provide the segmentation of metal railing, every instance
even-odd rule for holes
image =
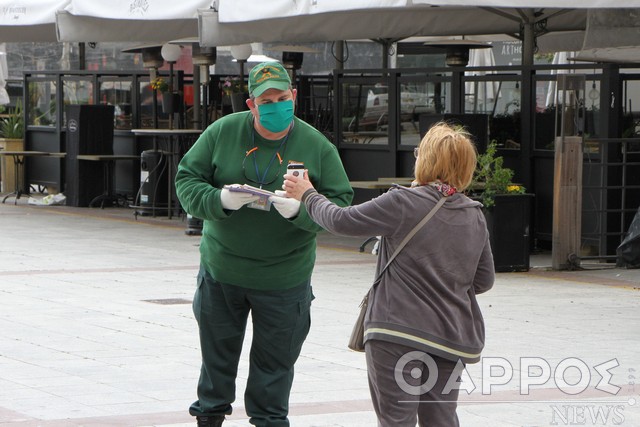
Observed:
[[[616,248],[624,239],[640,203],[640,138],[591,138],[584,142],[583,149],[584,160],[583,169],[582,204],[582,248],[580,259],[590,259],[609,260],[616,259]]]

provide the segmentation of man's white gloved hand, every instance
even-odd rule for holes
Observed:
[[[296,216],[299,212],[300,208],[300,201],[296,200],[292,198],[287,198],[285,191],[276,190],[275,192],[276,196],[269,197],[269,199],[272,203],[275,208],[284,218],[289,219]]]
[[[259,199],[259,196],[247,193],[241,192],[232,192],[227,189],[221,189],[220,200],[223,208],[227,210],[237,210],[246,204],[250,203]]]

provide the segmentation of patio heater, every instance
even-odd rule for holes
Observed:
[[[140,53],[142,57],[143,67],[149,70],[150,82],[154,80],[157,76],[158,69],[163,66],[164,62],[161,53],[161,45],[154,44],[152,45],[145,45],[137,46],[121,50],[124,53]],[[152,104],[153,127],[158,128],[157,106],[156,91],[153,89]]]
[[[135,203],[138,207],[135,215],[156,215],[157,207],[167,203],[166,174],[167,159],[163,152],[157,148],[157,137],[153,135],[153,149],[141,151],[140,182],[140,188]],[[157,78],[158,69],[164,65],[164,60],[161,53],[162,45],[153,44],[133,47],[121,50],[125,53],[141,53],[144,67],[149,69],[150,82]],[[151,99],[153,128],[158,129],[157,98],[157,93],[156,89],[151,89]]]

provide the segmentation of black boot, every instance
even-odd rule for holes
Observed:
[[[197,427],[221,427],[223,422],[225,418],[224,416],[212,416],[208,417],[202,416],[198,416],[196,417],[197,421]]]

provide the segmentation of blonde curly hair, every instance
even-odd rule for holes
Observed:
[[[419,185],[424,185],[438,180],[453,186],[459,191],[463,191],[470,185],[477,162],[477,149],[470,139],[471,135],[462,127],[454,127],[444,122],[439,122],[431,127],[419,144],[417,151],[417,157],[414,168],[415,178]]]

